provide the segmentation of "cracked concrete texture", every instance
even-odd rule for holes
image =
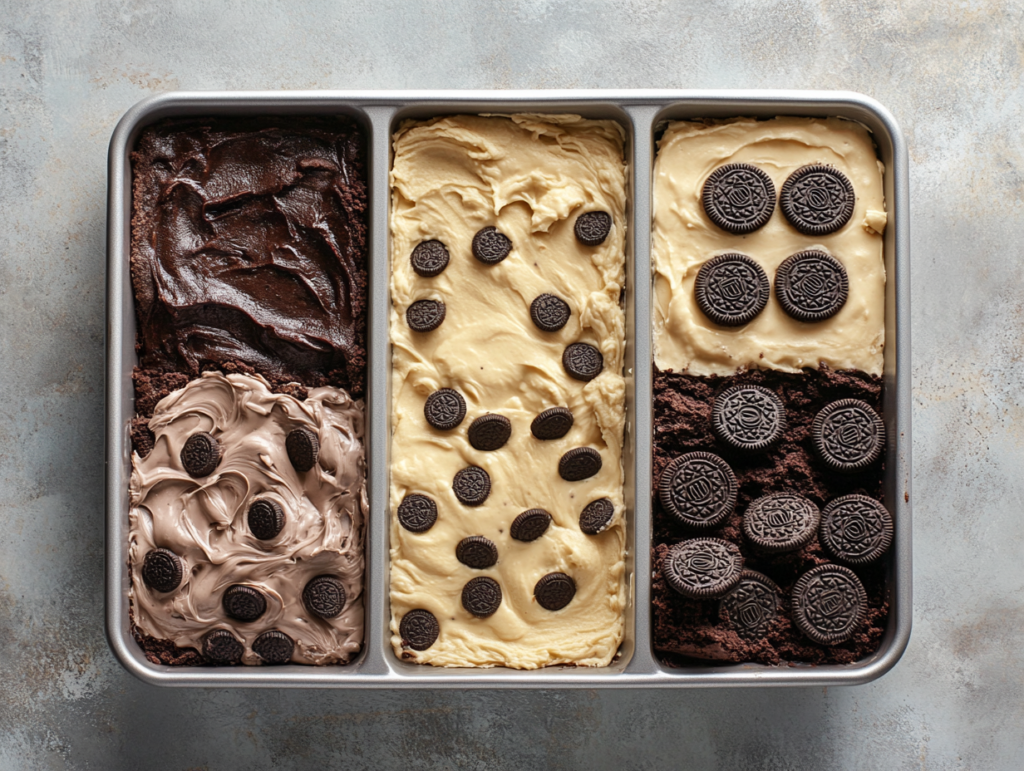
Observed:
[[[1024,5],[1019,2],[961,2],[941,7],[925,0],[855,3],[803,0],[709,2],[510,0],[499,7],[458,0],[431,3],[250,0],[218,7],[197,0],[153,5],[136,0],[80,4],[5,0],[0,21],[0,360],[0,670],[0,769],[379,768],[798,768],[1015,769],[1024,766],[1024,618],[1022,557],[1024,486],[1024,302],[1021,298],[1024,230]],[[107,649],[102,627],[102,435],[105,152],[113,124],[130,105],[149,94],[172,89],[569,87],[840,88],[865,92],[889,106],[906,131],[911,157],[914,347],[915,630],[908,652],[894,671],[873,685],[843,689],[640,692],[361,692],[183,691],[146,687],[121,670]]]

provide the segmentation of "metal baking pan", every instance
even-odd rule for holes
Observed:
[[[638,91],[244,92],[173,93],[145,99],[127,112],[116,127],[109,147],[106,414],[106,631],[114,656],[133,674],[148,683],[175,686],[407,688],[607,688],[781,685],[816,686],[866,683],[881,676],[896,664],[908,644],[911,626],[911,446],[909,220],[907,147],[892,115],[873,99],[849,92],[644,90]],[[630,588],[625,637],[619,657],[607,668],[554,667],[537,670],[438,668],[397,660],[390,647],[388,585],[388,448],[390,401],[388,177],[392,134],[400,120],[446,114],[511,112],[571,113],[620,121],[627,133],[626,154],[629,170],[626,312],[626,432],[624,454],[627,512],[627,578]],[[142,128],[166,117],[206,115],[253,115],[347,114],[364,125],[368,137],[370,283],[367,458],[370,513],[366,549],[365,647],[353,664],[333,667],[173,667],[150,664],[130,634],[127,595],[128,482],[130,474],[129,422],[134,413],[131,372],[135,362],[135,319],[129,270],[131,195],[130,153]],[[839,116],[859,121],[871,130],[886,170],[884,185],[890,219],[885,234],[886,291],[884,409],[888,438],[884,491],[897,525],[888,561],[890,616],[879,651],[854,665],[792,665],[728,664],[673,668],[661,664],[652,647],[650,592],[652,413],[652,381],[650,233],[654,133],[658,124],[671,119],[738,116],[768,117],[779,115]]]

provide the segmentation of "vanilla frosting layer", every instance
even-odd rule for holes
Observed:
[[[154,448],[145,459],[133,453],[130,486],[130,598],[136,623],[143,633],[202,651],[202,638],[213,629],[227,629],[245,645],[244,664],[261,663],[250,647],[258,635],[273,628],[286,634],[296,642],[291,662],[307,664],[346,663],[360,650],[363,638],[363,547],[366,513],[363,404],[336,387],[311,389],[305,401],[271,392],[262,377],[208,372],[159,402],[149,425],[155,436]],[[301,598],[306,582],[323,573],[341,578],[347,598],[341,615],[326,620],[308,612]],[[175,591],[164,593],[152,590],[142,581],[141,570],[146,554],[155,547],[168,548],[184,560],[184,579]],[[186,474],[179,457],[184,442],[195,432],[208,432],[220,442],[222,457],[213,474],[196,480]],[[267,611],[254,622],[241,622],[228,617],[221,606],[223,592],[234,583],[256,587],[267,600]],[[259,498],[277,502],[285,513],[285,526],[275,538],[263,542],[248,532],[247,511],[251,502]],[[307,473],[298,473],[292,466],[284,446],[287,433],[302,426],[316,432],[320,443],[319,463]]]
[[[394,137],[391,228],[392,261],[390,333],[393,349],[390,507],[392,644],[400,658],[433,665],[535,668],[555,663],[607,666],[621,644],[626,603],[622,450],[625,388],[623,377],[624,315],[619,303],[624,282],[625,206],[624,133],[616,123],[569,116],[516,115],[507,117],[456,116],[403,126]],[[468,403],[465,421],[452,431],[435,431],[423,418],[426,396],[444,386],[459,391]],[[498,451],[484,452],[471,447],[466,432],[474,419],[490,411],[506,416],[513,426],[510,441]],[[500,584],[504,596],[497,612],[487,618],[474,617],[461,606],[462,587],[475,576],[490,576]],[[417,607],[431,611],[440,623],[440,637],[425,651],[403,648],[398,626],[404,614]],[[604,372],[587,384],[568,377],[560,361],[566,346],[579,340],[599,347],[604,357]],[[554,571],[572,576],[578,591],[567,607],[554,613],[539,606],[532,592],[537,580]],[[429,532],[412,533],[397,523],[397,506],[410,493],[427,495],[437,503],[439,517]],[[489,473],[493,489],[484,504],[474,508],[459,503],[451,488],[455,473],[472,464]],[[559,332],[543,332],[530,321],[530,303],[542,293],[556,294],[570,305],[571,319]],[[572,447],[598,449],[604,465],[596,477],[566,483],[558,474],[559,457]],[[411,269],[410,254],[420,242],[437,239],[446,245],[451,256],[447,270],[433,278],[421,278]],[[494,567],[475,571],[456,560],[456,543],[471,535],[483,535],[495,543],[500,557]],[[496,265],[484,265],[471,254],[473,235],[491,225],[512,239],[511,255]],[[554,405],[570,408],[576,421],[565,438],[541,442],[530,433],[531,420]],[[410,331],[404,315],[409,304],[425,297],[446,303],[444,324],[428,334]],[[609,212],[614,223],[603,245],[587,248],[574,237],[575,218],[587,211]],[[508,526],[519,513],[541,507],[554,517],[549,530],[534,542],[512,540]],[[607,496],[615,505],[611,526],[593,537],[580,532],[579,515],[587,503]]]
[[[836,118],[822,119],[783,117],[765,121],[742,119],[707,123],[671,122],[661,139],[655,164],[652,257],[654,276],[654,334],[656,366],[700,376],[731,374],[741,369],[758,367],[793,372],[824,363],[834,369],[856,369],[877,375],[882,373],[884,334],[884,288],[883,237],[886,215],[882,184],[884,167],[877,157],[869,132],[860,124]],[[749,235],[734,235],[717,228],[705,214],[701,200],[704,182],[715,169],[729,163],[750,163],[770,175],[778,194],[787,178],[801,166],[818,163],[834,166],[848,177],[857,195],[853,215],[843,228],[827,236],[804,236],[787,221],[778,203],[768,224]],[[732,328],[715,325],[701,312],[695,300],[694,283],[702,263],[725,252],[738,252],[754,258],[765,270],[773,286],[767,307],[748,324]],[[849,279],[849,298],[834,317],[814,324],[797,321],[785,314],[774,293],[775,274],[780,263],[795,252],[816,248],[835,256],[845,266]]]

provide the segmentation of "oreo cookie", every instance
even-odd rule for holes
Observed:
[[[807,235],[828,235],[840,229],[850,220],[854,209],[855,199],[854,188],[845,174],[830,166],[815,164],[802,167],[793,172],[782,186],[780,198],[780,206],[787,220],[799,231]]]
[[[481,576],[472,579],[464,585],[461,597],[463,607],[474,616],[484,618],[491,616],[500,606],[502,599],[502,590],[497,581],[489,577]]]
[[[571,316],[571,309],[563,299],[551,294],[541,294],[532,301],[530,308],[530,317],[534,324],[543,331],[554,332],[563,328]]]
[[[260,591],[251,586],[240,584],[236,584],[229,587],[224,593],[222,600],[222,605],[227,615],[237,620],[244,622],[254,621],[261,617],[266,611],[266,599]]]
[[[461,540],[456,547],[456,556],[459,562],[471,568],[478,569],[485,569],[494,566],[498,559],[498,551],[494,543],[485,537],[481,536],[470,536]]]
[[[568,605],[574,597],[576,592],[576,585],[574,579],[564,573],[554,572],[545,575],[535,584],[534,595],[539,605],[549,611],[559,611]]]
[[[764,553],[781,553],[800,549],[812,540],[818,527],[820,513],[817,506],[806,497],[793,493],[775,493],[758,497],[748,507],[744,515],[742,526],[744,534],[751,543]]]
[[[589,503],[582,511],[579,518],[579,525],[582,532],[588,535],[596,535],[604,531],[610,523],[614,515],[614,505],[609,498],[600,498]]]
[[[590,344],[577,342],[567,346],[563,353],[562,362],[565,371],[574,379],[586,382],[595,378],[603,370],[603,356],[597,348]]]
[[[826,505],[822,515],[819,533],[820,540],[827,550],[838,560],[853,565],[862,565],[875,561],[885,553],[891,545],[894,533],[893,519],[888,510],[878,501],[865,495],[853,494],[836,498]]]
[[[435,501],[425,495],[417,494],[407,494],[397,508],[397,517],[399,522],[406,530],[416,533],[426,532],[436,523],[438,512]]]
[[[266,664],[285,664],[290,662],[294,648],[294,642],[288,635],[276,630],[272,630],[263,633],[256,638],[252,645],[253,652],[261,658]]]
[[[612,217],[605,211],[592,211],[581,214],[577,219],[574,226],[574,232],[578,241],[586,246],[597,246],[604,242],[610,232],[612,224]]]
[[[818,413],[812,425],[812,435],[815,447],[821,460],[834,470],[851,473],[862,470],[878,460],[885,445],[885,426],[879,415],[865,402],[854,399],[844,399],[829,404]]]
[[[230,631],[223,629],[217,629],[208,633],[203,639],[202,649],[203,655],[213,663],[221,665],[232,665],[240,662],[244,651],[244,645]]]
[[[446,315],[446,306],[444,302],[430,299],[422,299],[414,302],[407,308],[406,315],[407,324],[414,331],[423,333],[432,331],[438,328],[444,320]]]
[[[180,452],[180,460],[185,471],[193,478],[199,478],[207,476],[215,470],[221,458],[221,449],[218,440],[208,433],[201,432],[191,435],[185,442]]]
[[[155,591],[165,593],[173,591],[178,588],[182,580],[184,572],[181,558],[172,551],[164,548],[157,548],[149,551],[146,555],[140,572],[143,580],[147,586]]]
[[[751,258],[737,253],[726,253],[709,259],[699,269],[695,283],[695,296],[697,304],[706,317],[714,323],[723,326],[741,326],[751,321],[766,307],[770,293],[770,282],[763,268]]]
[[[719,456],[705,452],[692,452],[680,456],[671,461],[662,473],[659,484],[659,499],[667,512],[681,524],[700,529],[709,529],[718,526],[734,511],[737,499],[738,485],[736,477],[730,466]]]
[[[737,585],[720,599],[718,609],[719,617],[740,637],[746,640],[755,640],[764,638],[777,623],[782,606],[782,595],[778,586],[767,576],[752,570],[743,570]]]
[[[850,569],[839,565],[824,564],[810,570],[798,579],[791,592],[791,616],[796,627],[813,642],[826,646],[832,646],[849,640],[865,620],[867,609],[867,596],[861,581]]]
[[[479,506],[485,502],[491,491],[491,484],[489,475],[484,469],[477,466],[469,466],[458,471],[453,480],[453,491],[459,501],[468,506]]]
[[[435,240],[422,242],[415,247],[411,255],[411,263],[414,271],[421,277],[435,277],[444,271],[449,263],[450,256],[447,248],[442,242]]]
[[[346,602],[346,593],[341,579],[333,575],[319,575],[307,582],[302,595],[304,605],[309,612],[323,619],[331,619],[341,614]]]
[[[254,537],[261,540],[269,540],[275,538],[281,531],[285,522],[285,517],[282,507],[275,501],[266,498],[253,501],[248,508],[247,517],[248,528]]]
[[[475,419],[471,424],[468,430],[468,440],[475,449],[482,451],[495,451],[504,446],[511,436],[512,427],[509,419],[501,415],[489,413]]]
[[[317,463],[320,449],[320,444],[317,434],[308,428],[300,427],[289,432],[286,439],[286,450],[289,458],[294,468],[301,473],[309,472]]]
[[[774,211],[776,196],[774,184],[768,174],[756,166],[743,163],[732,163],[717,168],[709,175],[702,188],[702,203],[708,218],[721,229],[734,234],[748,234],[764,226]]]
[[[480,261],[488,265],[493,265],[499,263],[507,257],[511,251],[512,245],[510,239],[495,228],[491,226],[482,229],[476,233],[472,241],[472,254]]]
[[[786,427],[785,408],[782,401],[776,393],[764,387],[752,385],[737,385],[726,389],[714,397],[712,411],[711,427],[717,438],[730,447],[745,452],[753,453],[767,451],[781,439]]]
[[[548,512],[538,507],[521,513],[512,522],[510,528],[510,535],[513,539],[524,542],[531,542],[542,536],[551,524],[552,518]]]
[[[743,559],[737,546],[725,540],[713,538],[698,538],[681,542],[670,547],[661,564],[662,574],[668,586],[681,595],[694,599],[707,599],[721,597],[738,584],[742,573]]]
[[[553,407],[545,410],[535,417],[531,424],[531,432],[537,439],[546,441],[563,438],[573,426],[574,419],[571,411],[563,407]]]
[[[820,250],[806,250],[792,255],[784,260],[777,269],[774,288],[777,299],[785,312],[792,318],[805,322],[817,322],[830,318],[840,311],[848,298],[849,282],[845,268],[837,259]]]
[[[450,388],[440,388],[425,399],[424,414],[428,423],[437,430],[450,430],[462,423],[466,413],[466,402],[460,393]]]
[[[559,476],[566,481],[573,482],[580,481],[594,476],[601,470],[603,462],[600,453],[595,449],[588,447],[579,447],[571,449],[561,456],[558,466]]]
[[[431,647],[436,641],[440,633],[439,623],[433,613],[424,609],[415,609],[407,612],[403,617],[399,626],[399,633],[405,646],[417,651],[422,651]]]

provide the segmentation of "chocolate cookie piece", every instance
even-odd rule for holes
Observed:
[[[431,240],[419,243],[413,250],[411,256],[411,263],[414,271],[421,277],[435,277],[444,271],[449,263],[450,256],[447,248],[441,241]]]
[[[550,611],[557,611],[567,606],[575,596],[576,586],[574,579],[564,573],[554,572],[545,575],[535,584],[534,595],[539,605]]]
[[[164,548],[156,548],[147,553],[142,566],[141,573],[144,583],[153,590],[165,593],[173,591],[179,587],[184,573],[182,559],[172,551]]]
[[[701,310],[713,323],[723,326],[741,326],[751,321],[766,307],[770,293],[770,282],[763,268],[748,256],[736,253],[720,254],[708,260],[700,267],[695,283],[695,299]]]
[[[829,646],[844,642],[852,636],[865,620],[867,605],[866,592],[858,577],[848,568],[839,565],[825,564],[812,569],[800,577],[793,588],[791,598],[791,613],[793,622],[802,633],[818,644]]]
[[[502,601],[502,591],[498,582],[489,577],[481,576],[472,579],[465,584],[462,593],[462,604],[465,609],[476,617],[485,618],[496,612]]]
[[[752,570],[743,570],[737,585],[720,600],[718,610],[720,618],[743,639],[754,640],[762,638],[769,633],[778,620],[782,604],[782,595],[778,586],[767,576]]]
[[[458,471],[453,480],[453,490],[458,500],[466,506],[479,506],[485,502],[491,491],[491,484],[489,475],[484,469],[477,466],[469,466]]]
[[[485,537],[481,536],[470,536],[461,540],[456,547],[456,557],[462,564],[475,569],[485,569],[494,566],[498,559],[498,551],[494,543]]]
[[[667,584],[679,594],[694,599],[706,599],[720,597],[732,589],[740,580],[744,560],[737,545],[724,540],[715,538],[698,538],[680,542],[670,548],[663,559],[661,570]]]
[[[737,498],[738,484],[732,468],[719,456],[705,452],[692,452],[677,457],[664,469],[659,484],[659,498],[666,511],[682,524],[701,529],[714,528],[724,521],[734,510]]]
[[[571,449],[561,456],[558,467],[559,474],[564,481],[574,482],[589,478],[595,475],[601,470],[603,462],[600,453],[595,449],[588,447],[578,447]]]
[[[774,184],[768,174],[756,166],[743,163],[732,163],[717,168],[709,175],[702,188],[702,203],[708,218],[721,229],[734,234],[746,234],[763,227],[769,220],[774,210],[776,197]]]
[[[285,517],[282,507],[275,501],[266,498],[254,500],[250,505],[247,514],[248,527],[254,537],[261,540],[269,540],[275,538],[283,528],[285,521]]]
[[[406,530],[416,533],[421,533],[430,530],[437,520],[438,512],[435,501],[425,495],[417,494],[407,494],[397,508],[397,517],[399,522]]]
[[[571,310],[566,302],[557,296],[550,294],[541,294],[532,301],[530,309],[530,317],[534,324],[543,331],[554,332],[563,328],[571,316]]]
[[[294,468],[301,473],[309,472],[318,462],[320,447],[318,436],[314,431],[304,427],[300,427],[289,432],[286,439],[286,450],[289,458]]]
[[[819,534],[822,544],[837,559],[848,564],[861,565],[873,562],[888,550],[893,540],[894,528],[892,517],[886,508],[878,501],[865,495],[851,494],[834,499],[826,505],[822,515]]]
[[[242,642],[236,639],[230,631],[223,629],[217,629],[210,632],[204,637],[202,647],[203,654],[213,663],[221,665],[230,665],[239,663],[244,652],[244,646]]]
[[[251,586],[240,584],[236,584],[229,587],[225,592],[222,598],[222,604],[227,615],[239,621],[248,622],[254,621],[262,616],[266,610],[266,600],[263,593]]]
[[[574,232],[578,241],[586,246],[597,246],[604,242],[610,232],[612,224],[612,217],[605,211],[592,211],[581,214],[577,219],[574,226]]]
[[[543,509],[537,508],[521,512],[513,521],[510,527],[510,534],[513,539],[524,542],[531,542],[542,536],[549,526],[552,520],[551,515]]]
[[[285,664],[290,662],[294,648],[294,642],[288,635],[276,630],[270,630],[259,635],[252,644],[252,649],[266,664]]]
[[[191,435],[185,442],[180,452],[180,460],[185,471],[193,478],[205,477],[212,473],[218,465],[221,458],[221,449],[218,440],[205,431]]]
[[[471,424],[468,433],[468,440],[475,449],[482,451],[494,451],[503,447],[511,436],[512,427],[509,419],[501,415],[489,413],[475,419]]]
[[[835,470],[850,473],[860,471],[879,459],[885,444],[885,428],[882,419],[867,403],[854,399],[844,399],[831,403],[818,412],[812,425],[812,434],[816,450],[822,461]]]
[[[399,633],[405,646],[417,651],[422,651],[431,647],[436,641],[440,633],[439,623],[433,613],[424,609],[413,609],[404,615],[399,626]]]
[[[466,402],[460,393],[450,388],[442,388],[429,395],[425,401],[424,414],[427,422],[437,430],[450,430],[462,423],[466,413]]]
[[[797,550],[809,543],[818,528],[820,513],[817,506],[804,496],[792,493],[774,493],[757,498],[748,507],[744,515],[742,526],[744,534],[751,543],[764,553],[779,553]]]
[[[777,270],[775,280],[775,294],[784,311],[793,318],[805,322],[817,322],[830,318],[840,311],[848,298],[849,282],[845,267],[838,260],[827,253],[819,250],[806,250],[792,255],[784,260]]]
[[[531,422],[531,432],[538,440],[552,440],[564,437],[573,426],[574,419],[571,411],[563,407],[553,407],[543,411]]]
[[[333,575],[319,575],[307,582],[302,595],[304,605],[309,612],[323,619],[331,619],[341,614],[346,602],[346,593],[341,579]]]
[[[579,518],[579,525],[582,532],[588,535],[596,535],[604,531],[610,523],[614,515],[614,505],[609,498],[602,498],[590,502],[582,511]]]
[[[512,245],[510,240],[493,226],[489,226],[482,229],[476,233],[472,241],[472,253],[480,261],[488,265],[493,265],[499,263],[507,257],[511,251]]]
[[[781,208],[787,220],[799,231],[807,235],[826,235],[837,231],[847,224],[853,213],[855,201],[854,188],[845,174],[830,166],[819,164],[803,166],[792,173],[782,186],[780,200]]]
[[[711,424],[716,437],[725,444],[735,449],[750,453],[761,452],[771,448],[781,439],[786,427],[785,407],[776,393],[764,387],[752,385],[737,385],[726,389],[714,397]]]
[[[577,342],[566,347],[562,357],[562,363],[565,370],[572,378],[586,382],[595,378],[603,370],[603,356],[599,350],[590,344]]]
[[[406,315],[407,324],[414,332],[429,332],[438,328],[444,320],[446,315],[446,306],[444,302],[430,299],[422,299],[414,302],[407,308]]]

